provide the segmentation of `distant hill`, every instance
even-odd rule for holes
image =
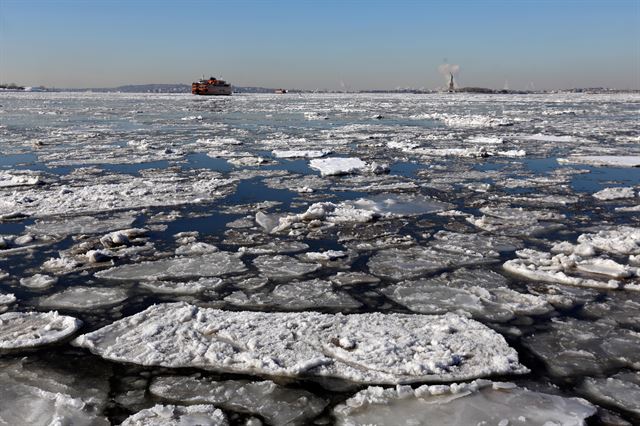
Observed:
[[[71,89],[57,89],[61,91],[81,91],[104,92],[144,93],[191,93],[191,84],[141,84],[139,85],[126,85],[109,88],[93,88]],[[234,86],[234,92],[239,93],[274,93],[275,89],[262,87],[242,87]]]

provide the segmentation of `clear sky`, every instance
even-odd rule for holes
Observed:
[[[205,74],[222,77],[235,85],[314,89],[378,89],[402,87],[436,88],[447,83],[437,68],[446,60],[461,67],[456,79],[460,85],[499,88],[523,89],[532,86],[538,89],[585,87],[640,88],[640,0],[548,0],[368,1],[346,0],[300,1],[252,0],[223,1],[111,0],[0,0],[0,82],[53,87],[111,87],[123,84],[162,83],[189,83]]]

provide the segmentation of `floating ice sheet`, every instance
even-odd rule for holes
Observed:
[[[292,257],[283,255],[274,255],[276,256],[262,255],[264,256],[259,256],[253,260],[253,264],[258,268],[263,275],[273,279],[284,279],[301,277],[321,269],[321,265],[317,263],[302,262]]]
[[[62,341],[68,338],[76,332],[80,327],[82,323],[81,321],[72,317],[60,315],[56,312],[48,312],[44,313],[36,312],[10,312],[0,315],[0,353],[4,353],[32,349]]]
[[[605,155],[601,156],[572,156],[564,158],[558,158],[558,162],[562,164],[581,164],[598,166],[619,167],[640,167],[640,156],[624,156]]]
[[[235,292],[223,299],[229,303],[247,308],[274,308],[286,310],[299,310],[319,308],[326,308],[346,310],[357,308],[362,305],[346,293],[333,289],[331,283],[323,280],[316,279],[307,281],[293,282],[277,285],[273,290],[247,294],[241,291]]]
[[[528,294],[520,293],[506,287],[506,280],[500,275],[490,271],[461,269],[449,274],[445,274],[431,279],[419,281],[406,281],[384,288],[383,293],[398,303],[404,305],[413,311],[425,314],[440,314],[448,312],[454,312],[471,316],[476,319],[495,322],[507,322],[519,316],[550,314],[555,309],[543,298]]]
[[[27,231],[37,234],[55,234],[62,235],[85,234],[99,234],[116,229],[122,229],[127,228],[135,221],[135,215],[129,212],[125,212],[116,214],[110,217],[78,216],[74,217],[60,218],[53,220],[38,220],[35,224],[26,226]]]
[[[224,409],[261,415],[269,424],[278,425],[300,425],[320,414],[328,403],[306,390],[292,389],[277,385],[270,381],[256,381],[238,380],[216,381],[204,378],[169,376],[155,378],[148,389],[153,395],[168,401],[179,402],[185,404],[211,404]]]
[[[523,343],[546,364],[551,375],[559,377],[590,375],[598,375],[615,368],[626,367],[640,370],[640,353],[636,350],[640,342],[640,334],[609,323],[584,321],[571,318],[564,319],[554,319],[545,329],[523,339]]]
[[[82,365],[72,371],[57,370],[27,358],[0,360],[0,424],[9,425],[49,426],[54,425],[95,426],[107,426],[111,424],[102,413],[108,397],[108,378],[92,372],[83,371]]]
[[[608,378],[586,378],[578,389],[581,394],[593,401],[603,405],[617,408],[640,418],[640,373],[620,373]]]
[[[126,280],[124,281],[175,279],[197,277],[215,277],[227,274],[241,272],[247,269],[244,264],[237,256],[227,252],[218,252],[192,257],[179,257],[119,266],[95,273],[97,277],[114,280]]]
[[[145,409],[125,419],[121,426],[185,426],[189,425],[208,426],[228,426],[229,424],[223,412],[212,405],[196,405],[186,406],[164,405],[158,404],[150,408]]]
[[[334,315],[310,312],[292,313],[234,312],[200,308],[182,303],[154,305],[142,312],[75,339],[72,344],[83,347],[109,360],[167,367],[193,367],[211,370],[247,374],[294,377],[305,376],[321,376],[338,378],[360,383],[397,383],[445,381],[468,379],[495,374],[524,373],[527,369],[519,364],[516,351],[509,347],[502,336],[477,322],[454,315],[430,316],[374,313],[370,314]]]
[[[358,158],[350,158],[332,157],[334,158],[320,159],[314,159],[310,161],[310,167],[314,169],[319,170],[322,176],[330,176],[347,174],[365,170],[367,167],[367,163]]]
[[[429,247],[415,246],[407,248],[393,248],[382,250],[372,256],[367,265],[371,274],[381,277],[390,278],[396,280],[409,279],[448,269],[452,269],[464,266],[478,265],[496,262],[498,258],[471,251],[465,253],[448,250],[433,249]]]
[[[83,310],[88,310],[116,305],[122,302],[128,298],[128,292],[125,288],[95,287],[73,286],[61,292],[38,299],[38,306],[48,309]]]
[[[329,150],[275,150],[271,153],[277,158],[282,158],[286,159],[291,158],[317,158],[324,157],[332,152]]]
[[[344,403],[336,406],[333,412],[338,424],[343,426],[370,425],[404,425],[427,426],[435,424],[446,426],[471,425],[509,425],[513,424],[542,425],[585,425],[585,420],[596,413],[596,408],[583,399],[577,398],[567,398],[528,390],[511,383],[492,382],[479,380],[470,383],[443,385],[422,386],[415,389],[405,386],[387,389],[379,387],[371,387],[359,392]]]

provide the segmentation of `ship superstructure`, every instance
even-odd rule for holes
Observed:
[[[210,77],[209,79],[202,79],[196,82],[192,82],[192,94],[201,95],[232,95],[232,86],[224,80],[218,79],[214,77]]]

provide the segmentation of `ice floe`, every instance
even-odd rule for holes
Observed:
[[[327,404],[324,400],[305,390],[293,389],[280,386],[270,381],[258,381],[238,380],[216,381],[205,378],[170,376],[156,377],[149,386],[149,390],[153,395],[166,401],[177,402],[184,404],[211,404],[224,409],[260,415],[270,424],[277,425],[301,425],[320,414]]]
[[[611,377],[603,378],[586,378],[578,388],[579,392],[589,399],[597,403],[605,406],[614,407],[640,418],[640,373],[636,372],[634,373],[619,373]]]
[[[186,406],[164,405],[158,404],[150,408],[145,409],[129,417],[122,422],[120,426],[184,426],[188,425],[211,426],[228,426],[229,424],[225,415],[221,410],[217,409],[212,405],[194,405]]]
[[[603,374],[613,369],[624,367],[640,370],[640,353],[636,350],[640,342],[640,334],[631,330],[621,328],[614,324],[599,321],[595,322],[585,321],[572,318],[554,319],[543,329],[523,339],[523,343],[545,363],[551,375],[560,377]]]
[[[629,198],[635,198],[636,194],[633,187],[615,187],[611,188],[606,188],[593,194],[593,197],[602,200],[613,200]]]
[[[77,182],[70,178],[69,186],[49,186],[42,188],[11,192],[1,191],[0,215],[17,212],[39,218],[63,214],[82,214],[121,210],[154,206],[170,206],[202,203],[219,199],[233,191],[235,180],[221,178],[219,173],[206,170],[193,171],[188,175],[184,173],[178,174],[170,169],[159,171],[155,170],[147,171],[145,176],[134,176],[118,174],[107,176],[96,176],[94,180]]]
[[[301,262],[294,258],[289,256],[281,255],[269,256],[268,254],[256,257],[252,262],[260,271],[264,276],[274,279],[286,279],[300,277],[309,274],[318,270],[321,268],[321,264],[315,263]]]
[[[10,293],[9,294],[1,293],[0,294],[0,314],[8,310],[9,305],[13,304],[17,300],[14,294]]]
[[[604,155],[602,156],[572,156],[564,158],[558,158],[558,162],[562,164],[580,164],[611,167],[640,167],[640,156],[626,156]]]
[[[38,289],[38,290],[47,288],[57,283],[58,278],[43,274],[36,274],[29,277],[25,277],[20,279],[20,284],[24,287],[32,289]]]
[[[504,426],[513,424],[542,425],[584,425],[586,419],[596,414],[596,408],[582,398],[568,398],[533,391],[519,387],[512,383],[492,382],[484,380],[478,380],[470,383],[443,385],[424,385],[414,389],[408,386],[400,386],[393,388],[370,387],[359,392],[344,403],[335,407],[333,413],[339,425],[347,426],[366,425],[434,425],[497,425]]]
[[[95,426],[107,426],[111,424],[103,413],[108,395],[108,377],[92,372],[77,362],[73,362],[67,371],[49,367],[40,362],[27,358],[0,360],[0,418],[0,424],[11,425],[49,426],[54,425]]]
[[[179,257],[119,266],[97,272],[95,276],[106,279],[130,281],[143,280],[155,280],[200,277],[213,277],[240,272],[246,270],[244,263],[236,256],[227,252],[217,252],[191,257]]]
[[[333,289],[332,283],[319,279],[278,284],[273,290],[247,294],[241,291],[232,293],[224,299],[227,303],[247,308],[274,308],[284,310],[301,310],[319,308],[346,310],[358,308],[362,305],[346,293]]]
[[[476,319],[495,322],[504,322],[512,320],[518,316],[543,315],[552,313],[554,309],[544,298],[515,291],[506,286],[506,279],[492,271],[460,269],[450,274],[445,274],[431,279],[419,281],[406,281],[386,287],[382,292],[390,298],[416,312],[426,314],[440,314],[448,312],[454,312],[464,315],[468,315]]]
[[[98,234],[116,229],[122,229],[127,228],[135,221],[135,215],[129,212],[125,212],[115,214],[109,217],[81,216],[57,218],[50,220],[38,220],[35,224],[25,227],[30,232],[36,234],[53,234],[62,235],[85,234]]]
[[[72,317],[60,315],[56,312],[48,312],[44,313],[36,312],[8,312],[0,315],[0,353],[13,352],[32,349],[62,341],[72,336],[80,327],[82,323],[81,321]]]
[[[277,158],[282,158],[286,159],[291,158],[317,158],[324,157],[332,152],[329,150],[275,150],[271,153]]]
[[[40,298],[38,301],[38,305],[43,308],[50,309],[77,310],[91,310],[120,304],[122,302],[128,298],[128,292],[125,288],[95,287],[73,286],[68,288],[64,291]]]
[[[202,308],[182,303],[157,305],[137,314],[75,339],[73,343],[112,361],[171,367],[193,367],[211,370],[248,374],[291,377],[308,376],[332,377],[360,383],[402,383],[469,379],[495,374],[526,373],[526,368],[519,364],[516,351],[509,347],[502,336],[477,322],[454,315],[430,316],[374,313],[370,314],[334,315],[309,312],[291,313],[234,312]],[[140,339],[147,343],[140,347]]]
[[[312,159],[309,164],[311,168],[319,170],[322,176],[329,176],[342,175],[365,170],[368,166],[367,163],[358,158],[350,158],[332,157],[334,158],[320,159]]]

